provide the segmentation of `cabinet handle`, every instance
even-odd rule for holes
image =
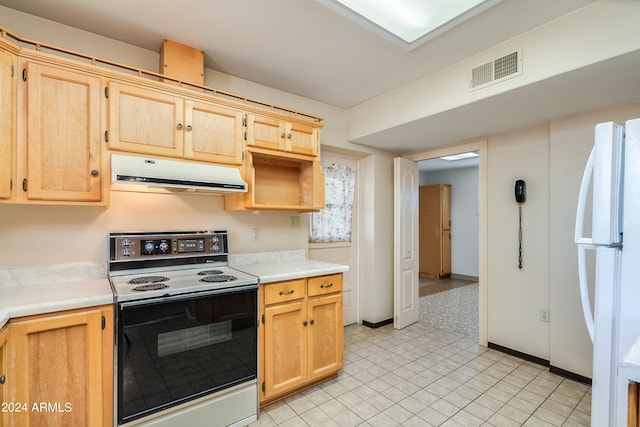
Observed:
[[[314,320],[312,318],[309,323],[312,325],[314,324]]]
[[[286,291],[280,291],[279,294],[280,296],[285,295],[290,295],[294,293],[294,292],[293,288],[292,290]]]
[[[292,138],[292,134],[288,133],[290,134],[287,134],[287,139],[291,139]]]
[[[307,326],[307,321],[305,321],[307,320],[303,321],[303,326]]]
[[[3,376],[0,376],[0,385],[4,385],[6,381],[6,379],[5,375],[1,375]]]
[[[177,123],[177,128],[178,130],[182,130],[183,128],[183,124],[179,123],[178,125]]]
[[[92,170],[91,171],[91,175],[94,177],[98,177],[99,175],[99,174],[98,170],[94,170],[96,169]]]
[[[327,284],[322,284],[320,287],[321,289],[330,288],[333,286],[333,283],[329,283]]]
[[[187,125],[186,128],[187,131],[192,131],[192,125]]]
[[[284,132],[281,134],[281,138],[285,138],[286,134]]]

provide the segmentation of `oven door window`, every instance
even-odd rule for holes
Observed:
[[[257,289],[236,292],[174,300],[163,300],[156,303],[135,305],[121,304],[119,308],[118,345],[118,416],[120,424],[167,408],[257,378]]]

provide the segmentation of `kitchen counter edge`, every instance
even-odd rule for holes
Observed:
[[[113,304],[113,294],[107,278],[103,278],[48,284],[0,287],[0,328],[4,327],[11,319],[27,316],[51,313],[68,310],[104,305]]]
[[[312,260],[298,260],[294,261],[280,261],[239,265],[230,265],[233,268],[258,277],[261,284],[265,284],[302,278],[320,276],[331,274],[341,273],[349,271],[349,266],[344,265]]]

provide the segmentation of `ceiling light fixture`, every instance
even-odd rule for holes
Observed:
[[[465,159],[478,157],[479,156],[477,152],[465,152],[467,153],[463,153],[452,155],[440,157],[440,159],[448,161],[453,161]]]
[[[408,50],[411,50],[429,40],[449,30],[498,3],[503,0],[353,0],[315,0],[325,6],[381,36]]]

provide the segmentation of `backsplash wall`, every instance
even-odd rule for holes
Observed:
[[[81,262],[106,263],[108,254],[107,237],[110,232],[127,231],[184,231],[219,229],[228,229],[230,253],[256,252],[307,248],[308,214],[293,212],[274,212],[224,211],[224,198],[217,196],[160,194],[112,191],[110,207],[27,205],[0,205],[0,269]],[[291,217],[299,217],[299,227],[291,227]],[[258,229],[259,240],[255,240],[255,229]]]

